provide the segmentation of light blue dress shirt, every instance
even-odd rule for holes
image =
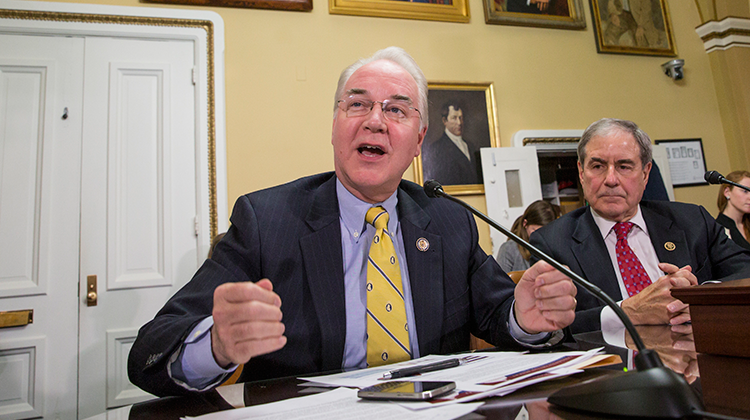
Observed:
[[[343,263],[345,287],[346,334],[342,369],[366,368],[366,295],[367,259],[370,244],[375,234],[375,228],[365,222],[365,214],[371,207],[381,205],[389,214],[389,231],[395,234],[394,244],[400,263],[405,302],[407,321],[410,326],[409,331],[410,344],[413,358],[420,357],[415,319],[402,233],[400,229],[397,206],[398,200],[397,191],[381,204],[371,204],[360,200],[348,191],[337,178],[336,184],[340,216]],[[183,346],[173,354],[168,365],[169,374],[175,382],[188,389],[201,390],[216,385],[237,368],[234,364],[225,369],[217,365],[211,351],[211,328],[214,320],[209,316],[197,325],[188,336]],[[518,326],[513,310],[511,310],[509,328],[512,336],[521,343],[532,344],[544,342],[543,347],[554,344],[562,339],[561,332],[551,339],[549,333],[527,334]]]

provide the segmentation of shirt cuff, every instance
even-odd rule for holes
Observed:
[[[187,389],[195,391],[202,391],[213,387],[219,384],[238,367],[234,364],[225,369],[218,365],[213,356],[211,345],[211,328],[213,324],[213,318],[209,316],[195,326],[185,340],[183,344],[171,357],[168,370],[171,378],[179,385]]]
[[[534,334],[530,334],[524,331],[518,324],[515,315],[514,306],[515,308],[515,300],[513,301],[510,312],[508,325],[510,334],[515,341],[527,347],[538,348],[550,347],[560,342],[564,338],[564,334],[561,329],[554,332],[542,332]]]
[[[625,341],[625,326],[612,308],[605,306],[602,310],[600,315],[601,329],[603,338],[605,342],[611,345],[623,348],[627,348]],[[622,301],[618,301],[617,304],[621,305]]]

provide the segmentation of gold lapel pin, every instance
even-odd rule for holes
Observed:
[[[426,252],[429,248],[430,245],[428,240],[422,237],[420,237],[416,242],[416,246],[418,250],[422,252]]]
[[[669,241],[664,244],[664,248],[668,251],[674,251],[676,248],[675,244],[673,242]]]

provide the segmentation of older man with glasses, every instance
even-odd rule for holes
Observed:
[[[427,80],[411,57],[400,48],[390,47],[343,70],[336,93],[332,136],[335,172],[319,174],[238,198],[228,232],[190,282],[171,299],[152,321],[141,329],[129,357],[129,374],[133,383],[158,396],[208,389],[221,383],[239,364],[245,364],[239,381],[245,381],[379,365],[437,353],[450,353],[468,350],[470,333],[499,346],[549,346],[560,342],[563,328],[573,322],[576,289],[570,280],[544,262],[531,267],[516,287],[493,259],[480,249],[473,215],[450,201],[429,199],[420,186],[400,179],[414,157],[418,156],[427,127]]]

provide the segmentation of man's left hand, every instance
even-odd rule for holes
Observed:
[[[535,334],[541,332],[552,332],[568,326],[575,320],[575,314],[577,289],[572,280],[544,261],[540,261],[527,269],[515,289],[515,312],[516,320],[521,328],[529,334]]]

